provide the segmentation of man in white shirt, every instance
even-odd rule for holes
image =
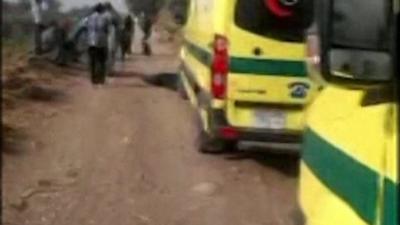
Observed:
[[[93,84],[104,84],[106,79],[107,69],[106,65],[108,53],[108,45],[109,27],[111,22],[108,17],[105,13],[105,9],[104,5],[99,3],[95,8],[93,13],[84,19],[81,24],[81,29],[86,27],[88,37],[87,37],[89,49],[88,50],[89,60],[89,64],[91,75],[91,80]]]
[[[46,1],[47,0],[30,0],[31,8],[32,13],[35,25],[34,37],[35,53],[36,54],[41,54],[43,49],[42,48],[42,43],[41,39],[42,33],[44,29],[43,18],[43,12],[48,10],[48,5]]]

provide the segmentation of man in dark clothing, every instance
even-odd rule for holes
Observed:
[[[91,80],[93,84],[103,84],[105,83],[106,73],[106,64],[108,52],[108,48],[93,47],[89,47],[88,53],[89,55],[89,63],[91,75]]]
[[[68,41],[68,34],[70,31],[71,27],[71,23],[69,19],[65,19],[61,21],[57,27],[56,33],[56,37],[58,46],[58,53],[56,59],[56,63],[64,67],[71,58],[72,61],[74,52],[74,47],[72,42]]]
[[[131,16],[129,15],[127,15],[124,21],[124,27],[123,27],[121,36],[120,40],[120,44],[122,60],[124,61],[125,57],[126,54],[130,54],[132,53],[131,48],[132,44],[132,40],[134,32],[134,22]]]
[[[129,37],[127,45],[128,48],[127,51],[128,54],[132,54],[132,48],[131,50],[132,40],[135,30],[135,26],[133,18],[129,15],[125,18],[125,29]]]
[[[144,54],[148,56],[152,54],[151,48],[148,42],[151,35],[152,27],[154,18],[151,16],[147,14],[145,14],[143,20],[142,25],[143,33],[144,31],[144,36],[142,40],[143,52]]]

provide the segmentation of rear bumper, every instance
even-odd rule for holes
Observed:
[[[223,139],[233,139],[225,137],[222,133],[221,130],[225,128],[230,128],[236,132],[235,139],[242,141],[267,142],[265,143],[300,143],[302,139],[302,131],[282,130],[262,129],[252,128],[232,127],[228,122],[225,116],[225,112],[222,110],[209,110],[209,126],[211,134],[216,137]]]
[[[275,130],[259,129],[256,130],[252,129],[242,129],[238,128],[239,134],[239,139],[242,140],[246,141],[265,142],[274,142],[291,143],[300,143],[301,141],[301,135],[300,133],[283,130],[278,130],[280,131]]]

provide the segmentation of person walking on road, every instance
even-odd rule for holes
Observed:
[[[114,71],[114,67],[116,60],[116,58],[120,36],[121,27],[120,29],[121,24],[119,15],[115,9],[110,2],[105,2],[103,4],[105,8],[105,14],[110,22],[109,24],[108,43],[108,53],[106,65],[107,73],[108,75],[112,76]]]
[[[44,17],[43,13],[48,10],[48,6],[47,1],[43,0],[30,0],[31,9],[35,25],[34,34],[34,51],[36,55],[41,55],[43,51],[42,40],[42,34],[45,29],[44,22]]]
[[[126,60],[125,59],[125,55],[127,54],[131,54],[132,53],[131,49],[132,45],[132,40],[134,33],[134,22],[131,16],[129,15],[127,15],[124,20],[124,27],[122,28],[122,32],[120,40],[120,48],[122,61]]]
[[[154,21],[154,16],[152,16],[146,13],[145,15],[144,13],[142,24],[142,29],[144,33],[143,40],[142,38],[143,54],[149,56],[153,53],[152,52],[149,42],[149,38],[151,37],[152,26]]]
[[[105,83],[107,73],[107,69],[106,65],[108,53],[108,43],[109,27],[111,22],[108,17],[105,13],[105,8],[103,4],[100,3],[95,6],[94,13],[91,13],[88,17],[84,18],[81,24],[81,29],[87,29],[88,39],[88,49],[89,63],[91,78],[92,83],[96,85]]]
[[[56,63],[61,66],[66,66],[69,61],[69,60],[73,58],[73,43],[71,43],[68,39],[68,33],[70,32],[71,28],[71,22],[68,17],[58,22],[56,32],[56,40],[58,52],[56,58]]]

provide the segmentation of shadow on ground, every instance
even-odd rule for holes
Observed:
[[[3,125],[2,128],[3,141],[2,146],[2,153],[8,154],[11,155],[18,155],[23,153],[25,148],[26,148],[26,145],[28,138],[27,134],[23,133],[22,131],[12,127],[8,125]]]
[[[263,166],[271,168],[280,172],[290,177],[298,177],[299,173],[299,162],[300,160],[298,156],[291,154],[277,153],[270,150],[265,149],[264,151],[257,150],[251,151],[252,150],[244,151],[239,151],[235,153],[224,156],[228,160],[252,160],[262,165]]]
[[[161,87],[174,91],[178,90],[177,89],[177,85],[179,81],[179,77],[177,74],[171,73],[161,73],[163,74],[159,74],[151,76],[147,76],[143,78],[143,81],[147,83],[148,84],[159,87]]]
[[[67,99],[67,95],[62,91],[58,89],[53,88],[49,86],[41,85],[31,85],[33,86],[26,87],[21,93],[21,97],[28,98],[35,101],[48,102],[62,102],[66,100]]]
[[[119,80],[126,78],[137,78],[141,80],[146,84],[150,86],[134,84],[129,86],[135,87],[139,87],[140,88],[152,86],[157,87],[164,88],[169,90],[176,91],[178,86],[177,85],[179,81],[179,76],[175,73],[165,73],[150,75],[146,75],[134,72],[117,72],[113,77],[118,79]]]

